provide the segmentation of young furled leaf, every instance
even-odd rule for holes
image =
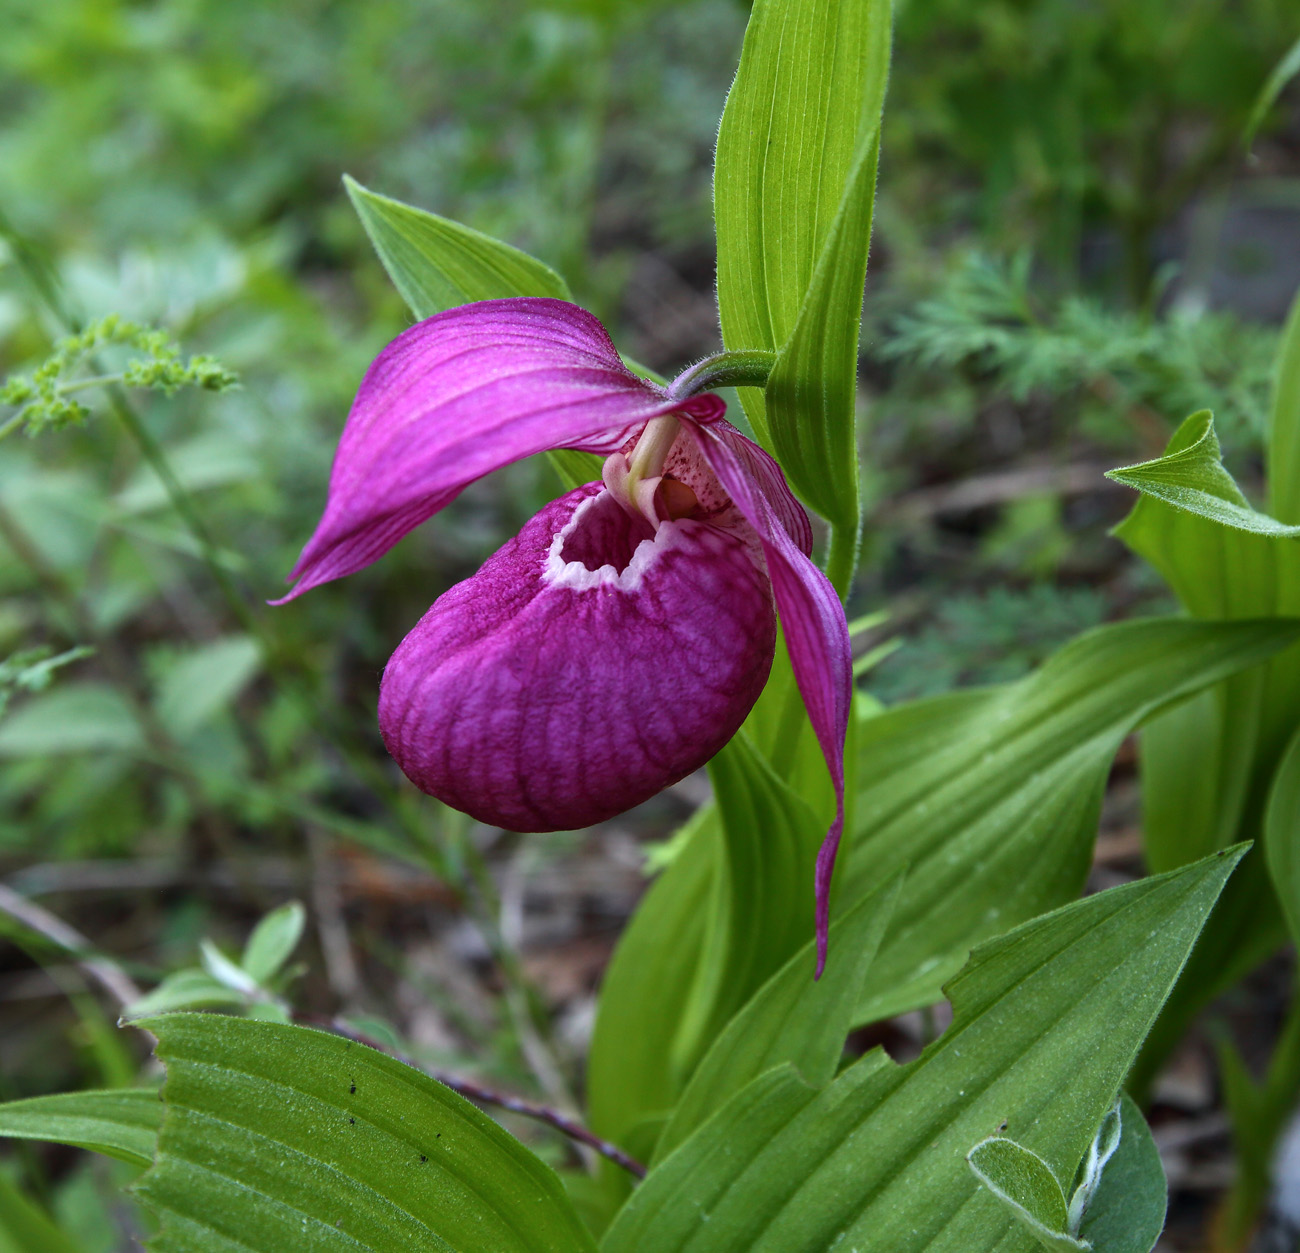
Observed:
[[[1090,1245],[1071,1236],[1067,1230],[1067,1204],[1060,1183],[1046,1162],[1032,1151],[1005,1137],[990,1137],[976,1145],[968,1155],[967,1160],[974,1174],[1043,1248],[1063,1252],[1091,1249]]]

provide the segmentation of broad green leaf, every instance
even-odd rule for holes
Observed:
[[[306,921],[306,912],[301,902],[291,901],[270,912],[260,920],[246,943],[241,963],[244,970],[257,984],[264,984],[280,971],[300,941]]]
[[[0,1174],[0,1253],[81,1253],[74,1242],[60,1229],[43,1209],[27,1197],[4,1176]]]
[[[66,1093],[33,1098],[0,1104],[0,1136],[31,1140],[41,1140],[84,1148],[139,1165],[148,1165],[153,1159],[157,1132],[163,1118],[163,1107],[157,1091],[152,1089],[114,1089]]]
[[[1243,144],[1249,150],[1258,131],[1276,100],[1288,83],[1300,73],[1300,39],[1297,40],[1270,73],[1254,103],[1244,131]]]
[[[1067,1234],[1067,1204],[1061,1185],[1046,1162],[1034,1152],[1005,1137],[990,1137],[976,1145],[966,1159],[976,1177],[1006,1208],[1008,1213],[1028,1231],[1038,1245],[1051,1250],[1085,1250],[1090,1247]]]
[[[423,319],[450,308],[476,301],[517,297],[572,299],[566,280],[548,266],[520,250],[466,226],[371,191],[345,175],[345,187],[382,264],[416,318]],[[601,460],[589,453],[567,450],[547,455],[566,490],[600,478]]]
[[[1276,368],[1268,448],[1268,482],[1270,510],[1276,518],[1285,523],[1300,523],[1300,294],[1293,304],[1283,333]]]
[[[1163,456],[1151,461],[1106,472],[1106,477],[1141,491],[1144,495],[1229,528],[1261,536],[1300,539],[1300,525],[1289,525],[1253,509],[1222,463],[1222,456],[1211,413],[1205,410],[1192,415],[1184,421]]]
[[[1087,1207],[1079,1231],[1080,1238],[1089,1242],[1097,1253],[1151,1253],[1164,1227],[1167,1205],[1167,1183],[1159,1153],[1141,1111],[1127,1094],[1120,1096],[1121,1133],[1118,1147],[1102,1172],[1100,1182]]]
[[[1076,896],[1087,874],[1109,765],[1126,734],[1155,711],[1248,666],[1257,664],[1300,637],[1300,625],[1274,621],[1228,624],[1157,618],[1103,626],[1077,638],[1024,680],[996,688],[962,691],[898,707],[860,724],[857,819],[838,878],[841,908],[905,865],[911,867],[889,930],[869,975],[860,1021],[882,1018],[937,999],[942,982],[958,971],[972,945]]]
[[[815,939],[809,941],[737,1013],[706,1054],[682,1096],[656,1148],[656,1161],[662,1158],[755,1077],[785,1063],[792,1064],[803,1078],[820,1088],[834,1076],[861,996],[864,976],[876,952],[902,882],[900,875],[850,909],[831,926],[827,965],[820,980],[809,978],[816,961]]]
[[[1300,946],[1300,729],[1297,730],[1274,776],[1264,822],[1264,842],[1268,866],[1273,884],[1294,940]]]
[[[249,636],[235,635],[202,644],[175,659],[169,667],[159,686],[157,701],[158,716],[172,734],[182,739],[191,735],[219,712],[232,703],[261,667],[262,657],[258,643]]]
[[[954,1023],[917,1061],[900,1068],[876,1049],[818,1091],[788,1067],[768,1072],[744,1089],[651,1173],[630,1199],[601,1246],[605,1253],[818,1253],[831,1247],[877,1253],[1022,1253],[1033,1245],[971,1173],[964,1159],[972,1144],[994,1131],[1013,1137],[1044,1160],[1058,1178],[1072,1178],[1237,858],[1232,852],[1165,876],[1148,878],[1077,901],[979,947],[949,989]]]
[[[853,399],[862,292],[869,241],[879,123],[887,79],[891,15],[889,0],[757,0],[752,9],[738,69],[720,124],[715,171],[719,314],[726,348],[781,350],[795,337],[769,382],[770,410],[757,389],[741,388],[740,397],[760,441],[776,453],[796,490],[827,516],[851,526],[858,522]]]
[[[463,1098],[412,1068],[352,1041],[304,1028],[205,1014],[175,1014],[139,1023],[155,1034],[167,1074],[162,1092],[165,1109],[155,1162],[135,1191],[161,1218],[162,1232],[150,1245],[160,1253],[282,1253],[287,1249],[387,1253],[411,1250],[531,1250],[570,1253],[594,1247],[554,1172]]]
[[[26,700],[11,710],[0,724],[0,757],[32,757],[103,751],[133,752],[144,745],[139,723],[126,701],[112,686],[93,681],[67,683]]]

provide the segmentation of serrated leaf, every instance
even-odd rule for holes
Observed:
[[[1162,458],[1106,472],[1107,477],[1181,510],[1233,529],[1261,536],[1291,539],[1300,538],[1300,526],[1289,525],[1253,509],[1233,478],[1223,466],[1221,450],[1210,411],[1204,410],[1190,416],[1181,424]]]
[[[236,635],[208,642],[189,650],[171,662],[159,686],[157,701],[158,716],[172,734],[181,739],[187,738],[235,700],[243,689],[256,675],[262,664],[261,648],[250,636]]]
[[[788,1067],[759,1077],[649,1174],[601,1244],[603,1253],[816,1253],[835,1246],[863,1253],[977,1253],[1026,1248],[1014,1235],[1014,1221],[973,1177],[964,1159],[972,1144],[998,1127],[1040,1156],[1058,1177],[1072,1177],[1240,852],[1163,876],[1148,878],[1073,903],[980,947],[948,989],[954,1012],[953,1025],[914,1062],[900,1068],[875,1049],[818,1092]]]
[[[739,395],[759,439],[776,453],[796,490],[828,517],[856,526],[857,494],[853,399],[857,344],[874,187],[876,145],[888,69],[890,17],[889,0],[758,0],[752,9],[737,73],[720,124],[715,171],[715,208],[718,242],[718,301],[723,340],[727,348],[780,350],[796,336],[769,385],[770,409],[757,389],[742,388]]]
[[[417,320],[459,305],[484,300],[517,297],[545,297],[572,300],[568,285],[558,273],[523,251],[462,224],[371,191],[345,175],[345,187],[382,264]],[[601,460],[591,454],[572,450],[548,454],[548,459],[567,490],[600,478]]]
[[[162,1123],[163,1107],[156,1090],[150,1089],[115,1089],[67,1093],[33,1098],[0,1104],[0,1136],[65,1144],[94,1151],[137,1165],[148,1165],[153,1158],[158,1128]]]
[[[272,911],[259,921],[247,941],[241,961],[244,970],[258,985],[264,985],[277,973],[292,954],[301,939],[306,919],[306,911],[301,902],[291,901]]]
[[[1052,1250],[1085,1250],[1091,1247],[1067,1234],[1067,1204],[1060,1183],[1046,1162],[1032,1151],[1005,1137],[990,1137],[976,1145],[966,1158],[975,1175],[1029,1233],[1039,1246]]]
[[[863,981],[893,910],[902,876],[898,876],[848,911],[831,926],[828,962],[820,980],[814,981],[809,974],[816,961],[815,940],[811,940],[768,981],[733,1018],[697,1067],[656,1147],[655,1160],[660,1160],[750,1081],[766,1071],[789,1062],[813,1086],[824,1086],[834,1075],[861,996]]]
[[[136,1187],[136,1194],[160,1216],[163,1231],[150,1245],[160,1253],[271,1253],[311,1248],[315,1253],[477,1249],[574,1253],[595,1248],[553,1171],[463,1098],[413,1069],[355,1042],[304,1028],[210,1015],[176,1014],[139,1023],[156,1034],[167,1075],[163,1088],[165,1111],[155,1163]]]
[[[937,1000],[941,983],[957,971],[973,944],[1076,896],[1087,874],[1109,765],[1127,733],[1160,708],[1267,658],[1300,637],[1300,625],[1273,621],[1227,624],[1156,618],[1103,626],[1078,637],[1027,678],[1001,687],[955,693],[891,709],[859,726],[859,783],[856,824],[839,876],[840,908],[904,865],[911,866],[894,918],[868,979],[860,1021],[880,1018]]]
[[[1298,729],[1282,759],[1274,776],[1264,822],[1264,843],[1267,862],[1272,881],[1295,942],[1300,946],[1300,729]]]
[[[0,758],[49,756],[102,751],[134,752],[144,746],[139,724],[129,705],[116,690],[107,684],[87,681],[70,682],[26,700],[7,714],[0,726]]]
[[[28,1198],[4,1176],[0,1174],[0,1253],[81,1253],[77,1246],[40,1206]]]
[[[1120,1097],[1121,1134],[1118,1146],[1103,1170],[1099,1184],[1084,1214],[1079,1233],[1080,1238],[1088,1241],[1097,1253],[1152,1253],[1164,1227],[1167,1205],[1167,1182],[1159,1153],[1141,1111],[1125,1092]]]

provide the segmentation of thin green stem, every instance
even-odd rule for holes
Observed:
[[[851,528],[835,524],[831,526],[829,548],[825,565],[825,573],[843,602],[847,599],[856,569],[860,549],[861,523]]]
[[[739,350],[722,352],[709,357],[684,370],[668,385],[668,396],[674,400],[682,400],[701,392],[728,386],[764,387],[776,360],[776,353],[764,350]]]

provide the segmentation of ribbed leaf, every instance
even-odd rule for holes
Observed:
[[[818,1253],[834,1247],[870,1253],[1022,1253],[1033,1246],[973,1176],[964,1160],[971,1145],[999,1127],[1041,1157],[1059,1178],[1072,1178],[1237,857],[1225,854],[1167,876],[1148,878],[1074,903],[980,947],[950,989],[954,1023],[916,1062],[899,1068],[876,1049],[818,1092],[789,1067],[760,1076],[655,1169],[635,1193],[602,1243],[603,1253]]]
[[[860,1021],[883,1017],[937,999],[941,983],[958,969],[972,945],[1077,895],[1087,874],[1108,769],[1123,738],[1154,711],[1267,658],[1300,637],[1300,625],[1274,621],[1226,624],[1167,619],[1129,622],[1095,629],[1070,643],[1033,675],[1003,687],[955,693],[893,709],[860,724],[857,824],[841,874],[840,902],[852,901],[904,865],[911,867],[893,921],[870,975]]]
[[[863,282],[869,241],[879,123],[888,71],[890,11],[889,0],[756,0],[747,30],[738,71],[720,125],[715,174],[719,309],[724,343],[729,349],[781,349],[795,336],[769,383],[770,409],[755,388],[741,388],[742,402],[758,436],[778,456],[793,486],[809,503],[832,519],[856,525],[857,496],[853,396]]]
[[[144,1022],[158,1037],[157,1053],[168,1069],[162,1093],[166,1109],[155,1162],[135,1191],[162,1219],[162,1232],[149,1246],[160,1253],[283,1253],[288,1249],[310,1249],[317,1253],[408,1253],[409,1249],[575,1252],[594,1247],[554,1172],[464,1099],[417,1071],[360,1044],[304,1028],[203,1014],[175,1014]]]
[[[153,1159],[158,1129],[163,1119],[163,1107],[157,1092],[151,1089],[117,1089],[66,1093],[10,1102],[0,1105],[0,1136],[66,1144],[91,1150],[138,1165],[148,1165]]]
[[[656,1160],[661,1159],[753,1079],[768,1070],[789,1062],[813,1086],[822,1086],[834,1076],[861,996],[863,981],[891,915],[902,879],[897,877],[863,900],[831,926],[828,964],[818,982],[808,976],[816,961],[815,941],[811,941],[776,973],[733,1018],[699,1064],[656,1148]]]
[[[1144,729],[1142,743],[1143,836],[1150,867],[1169,870],[1238,840],[1260,838],[1266,798],[1281,755],[1300,722],[1300,647],[1290,647],[1263,665],[1162,714]],[[1289,522],[1268,520],[1238,504],[1223,517],[1215,504],[1245,499],[1224,471],[1206,466],[1206,456],[1218,448],[1205,415],[1192,415],[1174,434],[1161,461],[1184,467],[1174,475],[1199,476],[1224,496],[1191,485],[1184,491],[1145,493],[1114,533],[1157,568],[1192,616],[1209,619],[1300,618],[1300,540],[1282,534]],[[1248,857],[1222,900],[1170,1004],[1149,1041],[1134,1081],[1139,1091],[1199,1007],[1243,975],[1283,941],[1285,931],[1260,847]],[[1275,428],[1271,471],[1276,477],[1288,473],[1281,457],[1300,454],[1300,440],[1288,440],[1286,422]]]

